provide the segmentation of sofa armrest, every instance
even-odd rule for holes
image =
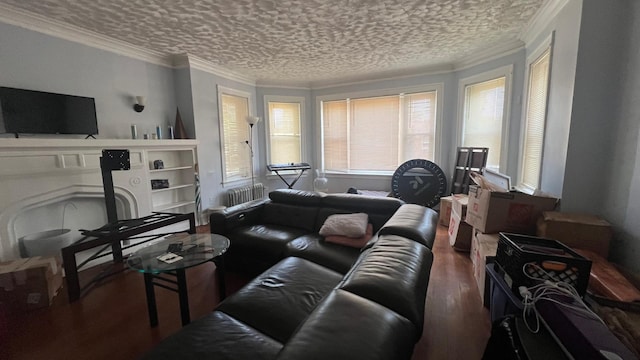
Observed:
[[[379,232],[380,235],[388,234],[402,236],[411,239],[424,245],[431,249],[434,243],[437,226],[438,214],[432,209],[418,205],[412,204],[406,204],[401,206],[398,210],[382,227]]]
[[[230,207],[225,209],[212,212],[209,219],[210,229],[211,233],[226,235],[233,229],[240,226],[257,224],[261,216],[265,204],[271,201],[268,199],[260,199]]]

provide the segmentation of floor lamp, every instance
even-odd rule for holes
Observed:
[[[250,158],[251,178],[251,182],[252,200],[255,200],[255,186],[254,169],[253,156],[254,158],[253,145],[253,129],[254,125],[260,121],[260,117],[248,115],[246,118],[246,122],[247,122],[250,128],[249,140],[245,141],[250,149]]]

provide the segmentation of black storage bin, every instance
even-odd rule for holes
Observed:
[[[489,306],[490,318],[492,323],[508,315],[514,314],[522,317],[523,307],[522,300],[516,296],[505,282],[502,276],[499,273],[494,263],[486,265],[487,282],[489,285],[489,298],[490,296]]]
[[[572,285],[581,296],[586,293],[591,267],[591,261],[585,258],[570,248],[555,240],[548,239],[532,236],[508,233],[500,233],[495,261],[506,275],[505,280],[517,295],[519,286],[531,287],[539,284],[545,280],[562,281]],[[534,265],[526,267],[529,277],[525,273],[524,264]]]

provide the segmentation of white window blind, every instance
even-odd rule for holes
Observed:
[[[322,118],[323,132],[323,149],[324,165],[325,169],[346,171],[349,167],[349,154],[348,150],[349,146],[348,108],[347,104],[348,100],[341,100],[337,101],[327,101],[323,102]]]
[[[539,187],[540,174],[542,159],[545,122],[546,116],[550,61],[550,47],[545,52],[530,65],[527,101],[525,116],[525,125],[522,161],[522,185],[534,189]]]
[[[249,113],[249,108],[248,99],[245,97],[226,94],[221,94],[223,141],[223,182],[237,180],[249,177],[250,165],[250,155],[248,146],[246,142],[249,138],[249,128],[246,122],[246,118]]]
[[[322,105],[323,143],[323,157],[325,170],[343,172],[393,172],[402,162],[414,158],[434,159],[435,152],[436,100],[436,91],[420,93],[330,101],[324,101]]]
[[[505,98],[505,77],[501,77],[496,79],[465,86],[465,100],[463,118],[463,124],[462,145],[466,147],[485,147],[489,148],[489,155],[487,161],[487,167],[499,171],[500,167],[504,106]]]
[[[410,94],[404,96],[402,113],[403,115],[404,127],[401,127],[404,131],[401,137],[404,152],[399,162],[417,158],[433,159],[435,155],[436,97],[436,92],[428,92],[426,93]]]
[[[297,163],[301,162],[301,128],[300,103],[272,102],[268,102],[269,122],[268,120],[269,142],[269,164]]]

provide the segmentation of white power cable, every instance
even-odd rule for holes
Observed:
[[[581,297],[575,288],[566,282],[558,281],[556,278],[534,263],[528,263],[523,265],[523,273],[529,278],[544,282],[528,288],[523,286],[518,287],[520,294],[523,298],[522,302],[523,306],[523,320],[527,328],[533,333],[537,333],[540,328],[540,315],[536,307],[536,303],[540,301],[548,301],[569,309],[605,324],[603,320],[590,309],[583,301]],[[556,282],[552,282],[551,280],[532,277],[525,270],[527,266],[535,266],[551,279],[556,280]],[[535,328],[532,328],[527,319],[532,310],[535,318]],[[571,303],[558,300],[558,297],[570,298]]]

